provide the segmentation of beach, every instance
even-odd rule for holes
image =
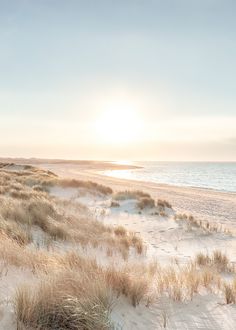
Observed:
[[[180,187],[172,185],[152,183],[153,182],[142,182],[135,180],[122,179],[103,175],[103,172],[109,170],[125,169],[135,168],[134,166],[126,165],[113,164],[109,162],[101,162],[89,161],[91,162],[77,164],[60,162],[60,163],[42,163],[39,165],[50,170],[61,176],[86,180],[91,180],[111,187],[115,190],[143,190],[149,193],[155,198],[165,199],[170,201],[176,211],[181,212],[185,212],[193,215],[200,219],[218,223],[232,230],[236,230],[236,193],[226,192],[222,192],[211,189],[206,189],[187,187]]]
[[[235,194],[205,189],[181,187],[109,177],[103,174],[105,170],[129,169],[129,165],[111,164],[110,162],[21,159],[0,159],[1,197],[0,220],[1,230],[0,256],[2,261],[2,276],[0,280],[0,294],[2,301],[0,312],[0,328],[13,330],[22,325],[38,325],[46,314],[40,315],[40,303],[48,313],[54,313],[55,308],[61,308],[60,313],[67,313],[69,307],[72,308],[70,314],[64,314],[63,320],[73,323],[74,304],[68,306],[67,293],[81,304],[86,300],[89,304],[84,306],[86,315],[92,318],[92,325],[87,329],[146,330],[166,329],[173,330],[234,330],[236,322],[236,283]],[[90,313],[97,307],[101,308],[98,313]],[[104,319],[100,317],[102,311]]]

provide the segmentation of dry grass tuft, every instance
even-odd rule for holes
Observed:
[[[194,264],[190,263],[186,266],[180,267],[175,267],[159,268],[156,283],[157,291],[160,296],[166,295],[171,299],[175,301],[183,301],[192,300],[194,295],[198,294],[203,287],[211,291],[214,288],[218,289],[220,285],[220,278],[217,272],[206,270],[198,270]]]
[[[164,211],[160,211],[159,215],[163,217],[167,217],[167,215]]]
[[[200,253],[196,255],[195,261],[198,266],[213,267],[219,272],[233,272],[235,271],[235,267],[234,266],[229,260],[227,256],[220,251],[219,250],[215,250],[211,255]]]
[[[234,279],[233,283],[229,284],[230,283],[225,283],[224,286],[224,293],[226,304],[232,304],[230,303],[236,304],[236,279]]]
[[[15,300],[15,308],[17,323],[18,327],[23,325],[28,329],[52,329],[91,330],[95,329],[102,330],[111,329],[111,322],[109,316],[112,302],[110,292],[102,278],[92,280],[83,274],[82,276],[74,272],[65,271],[57,275],[48,276],[35,288],[24,286],[17,290]]]
[[[126,267],[120,270],[116,270],[112,267],[107,269],[105,273],[106,281],[111,288],[117,293],[117,296],[124,295],[129,298],[133,306],[135,307],[139,304],[142,299],[148,299],[148,295],[151,282],[151,278],[152,274],[148,273],[147,267],[143,265],[141,269],[139,265],[132,265],[132,269],[128,267]]]
[[[119,226],[114,229],[114,233],[118,236],[126,236],[127,234],[127,232],[125,228],[121,226]]]
[[[157,202],[157,206],[162,209],[168,208],[172,209],[172,205],[167,201],[166,200],[158,199]]]
[[[119,207],[120,207],[120,204],[119,203],[115,201],[111,201],[111,203],[110,207],[114,208]]]
[[[20,245],[26,245],[32,242],[32,236],[30,232],[28,227],[24,226],[21,225],[11,221],[6,221],[3,219],[1,219],[0,222],[0,232],[6,234],[6,236],[13,240]]]
[[[225,227],[224,227],[221,225],[215,223],[211,223],[205,220],[206,221],[199,220],[194,217],[194,216],[183,213],[184,214],[177,213],[176,215],[175,213],[174,219],[177,221],[182,221],[186,224],[188,229],[190,230],[194,228],[197,228],[203,230],[204,232],[211,233],[216,233],[220,232],[224,233],[228,235],[232,235],[231,231]]]
[[[92,191],[96,191],[105,195],[108,195],[113,193],[112,189],[111,188],[91,181],[84,181],[72,179],[58,179],[56,183],[62,187],[84,188]]]
[[[153,199],[149,197],[143,197],[141,198],[140,198],[137,204],[137,207],[141,209],[142,210],[146,208],[151,208],[155,207],[155,203],[154,199]]]
[[[116,200],[121,200],[119,201],[130,199],[137,199],[137,200],[141,198],[148,198],[152,197],[147,193],[145,193],[143,192],[138,190],[136,191],[131,191],[127,190],[125,191],[121,191],[116,193],[113,197]]]

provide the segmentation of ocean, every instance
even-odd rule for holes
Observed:
[[[161,162],[153,161],[151,162],[133,162],[129,164],[143,167],[139,169],[105,171],[104,174],[109,176],[121,178],[138,180],[142,181],[168,184],[177,186],[196,187],[211,189],[229,192],[236,192],[236,162]]]

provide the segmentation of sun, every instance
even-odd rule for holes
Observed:
[[[96,128],[98,137],[101,142],[108,144],[121,144],[134,142],[137,139],[139,122],[138,118],[137,113],[132,105],[116,102],[106,107],[101,113],[100,117],[96,123]]]

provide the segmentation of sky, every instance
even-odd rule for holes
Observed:
[[[236,161],[236,0],[44,0],[0,0],[0,156],[81,159],[120,160]]]

